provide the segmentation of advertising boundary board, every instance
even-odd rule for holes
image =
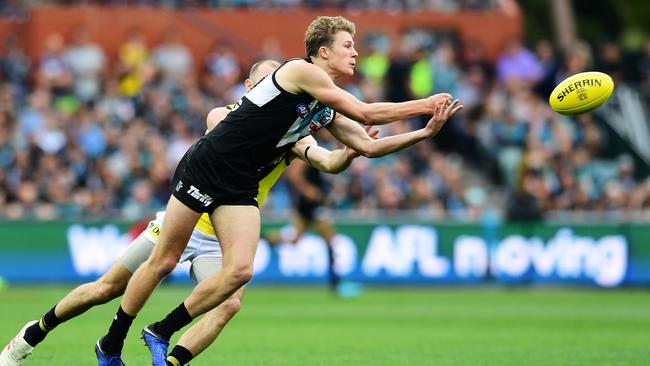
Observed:
[[[650,225],[630,223],[620,224],[495,224],[477,224],[389,221],[380,222],[349,222],[338,224],[334,246],[337,259],[336,271],[346,280],[367,284],[390,285],[459,285],[464,284],[547,285],[579,285],[608,288],[624,285],[650,285]],[[115,222],[19,222],[0,222],[0,276],[12,283],[51,283],[88,281],[97,278],[109,268],[138,233],[130,231],[130,224]],[[309,284],[325,284],[328,271],[327,250],[323,239],[310,233],[301,238],[297,244],[284,244],[274,247],[262,239],[258,248],[255,265],[254,283]],[[179,265],[171,280],[186,281],[189,264]],[[292,230],[285,223],[263,226],[263,230]]]

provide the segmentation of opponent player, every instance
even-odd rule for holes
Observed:
[[[0,366],[17,366],[22,364],[32,351],[56,326],[77,316],[97,305],[106,303],[122,294],[132,274],[151,253],[157,241],[165,212],[159,212],[144,231],[129,245],[127,250],[115,264],[102,276],[96,281],[79,286],[70,292],[38,321],[29,322],[3,350],[0,354]],[[192,278],[199,282],[221,269],[221,249],[207,214],[202,216],[192,233],[188,245],[179,262],[191,261],[190,273]],[[228,322],[239,310],[241,297],[243,293],[243,288],[225,302],[211,311],[200,321],[185,332],[179,341],[179,346],[197,355],[213,342]],[[312,136],[299,140],[291,151],[290,158],[296,157],[304,159],[303,153],[308,147],[311,151],[310,158],[316,166],[326,172],[337,173],[345,169],[358,154],[349,149],[329,151],[318,146]],[[245,82],[246,90],[250,90],[252,86],[279,66],[278,62],[271,60],[263,60],[252,66],[249,77]],[[261,180],[258,201],[262,204],[268,192],[287,166],[288,161],[284,160]],[[208,131],[217,125],[227,114],[231,107],[214,108],[207,117]],[[374,138],[379,131],[375,130],[367,132]]]
[[[176,170],[172,183],[172,195],[168,204],[158,243],[149,258],[134,274],[127,287],[120,306],[106,335],[100,340],[99,345],[104,352],[118,359],[130,325],[159,282],[171,272],[182,253],[197,221],[202,213],[208,213],[222,248],[223,269],[198,284],[186,300],[160,321],[148,327],[161,337],[160,347],[153,352],[153,356],[165,353],[163,341],[197,317],[221,304],[250,280],[253,272],[253,261],[260,234],[260,217],[257,199],[259,172],[285,155],[299,139],[325,126],[335,138],[364,156],[375,157],[398,151],[435,135],[449,118],[462,108],[458,101],[451,102],[448,94],[435,95],[425,99],[396,103],[363,103],[334,84],[333,79],[353,75],[357,54],[353,42],[354,24],[341,17],[319,17],[310,24],[306,34],[307,60],[295,59],[285,63],[246,94],[222,122],[187,151]],[[423,114],[434,114],[422,129],[373,141],[354,120],[367,125],[388,123],[417,116]],[[188,361],[171,352],[175,362],[184,366]],[[107,364],[100,356],[99,365]]]
[[[311,227],[325,240],[327,248],[329,264],[328,283],[331,291],[335,292],[337,291],[340,280],[335,270],[335,258],[333,244],[333,240],[335,233],[333,228],[329,211],[324,204],[324,200],[326,197],[326,183],[318,170],[311,167],[312,163],[306,163],[302,162],[293,164],[287,169],[286,175],[287,179],[295,190],[297,194],[296,202],[294,204],[295,211],[293,217],[293,226],[295,231],[289,241],[294,243],[298,241],[303,234]]]

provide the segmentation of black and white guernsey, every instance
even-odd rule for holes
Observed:
[[[333,121],[335,112],[305,93],[293,94],[286,91],[276,81],[276,71],[264,78],[233,106],[231,112],[212,130],[198,141],[188,152],[179,165],[174,180],[176,182],[180,169],[184,169],[183,180],[190,179],[203,187],[201,191],[212,196],[228,192],[222,199],[215,199],[216,204],[226,204],[230,202],[227,196],[257,196],[258,181],[284,158],[286,154],[300,138],[310,135]],[[176,186],[172,182],[172,190]]]

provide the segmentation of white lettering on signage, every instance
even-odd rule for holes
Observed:
[[[605,287],[610,287],[615,286],[621,283],[625,276],[628,261],[627,244],[625,237],[618,235],[613,235],[604,237],[599,240],[595,255],[592,255],[591,265],[588,275],[593,278],[598,285]]]
[[[624,236],[616,235],[603,237],[599,239],[574,235],[571,229],[563,228],[545,243],[541,238],[535,237],[529,238],[519,235],[510,235],[495,243],[490,247],[482,237],[462,235],[456,238],[453,244],[453,273],[460,278],[484,278],[490,270],[495,276],[505,276],[515,278],[533,274],[543,278],[573,279],[590,278],[598,285],[608,287],[619,285],[624,279],[627,268],[627,242]],[[415,274],[432,278],[447,277],[450,268],[449,260],[438,255],[438,237],[435,229],[427,226],[406,225],[393,229],[387,226],[377,226],[371,234],[361,267],[364,275],[370,277],[376,277],[383,274],[393,277],[407,277]]]
[[[514,235],[504,239],[496,249],[495,258],[495,266],[493,266],[493,273],[497,275],[504,274],[513,277],[517,277],[525,275],[530,266],[530,259],[528,244],[525,237]]]
[[[428,277],[443,277],[447,275],[450,269],[449,259],[438,256],[438,242],[436,230],[426,226],[406,225],[398,228],[395,233],[388,226],[381,226],[373,230],[362,265],[362,270],[365,275],[372,277],[379,275],[382,271],[394,277],[406,277],[412,275],[417,266],[419,274]]]
[[[70,226],[67,231],[67,241],[71,255],[72,263],[76,272],[80,275],[84,276],[99,275],[105,273],[126,248],[130,240],[128,234],[121,234],[117,226],[113,225],[106,225],[102,227],[85,227],[78,224]]]
[[[612,235],[599,238],[575,235],[570,228],[562,228],[546,241],[538,237],[527,238],[520,235],[511,235],[489,244],[480,236],[460,235],[451,243],[453,251],[449,259],[441,255],[437,229],[424,225],[405,225],[394,228],[384,225],[373,228],[364,255],[357,253],[358,247],[351,237],[341,234],[334,237],[335,271],[343,276],[355,273],[359,262],[361,274],[370,278],[384,276],[395,278],[406,278],[415,275],[431,278],[447,278],[451,275],[459,279],[484,278],[490,271],[493,275],[517,278],[529,275],[552,279],[592,279],[598,286],[609,287],[617,286],[624,280],[628,265],[628,243],[623,235]],[[67,229],[67,239],[75,272],[82,276],[101,275],[116,261],[126,248],[130,240],[130,235],[120,233],[118,227],[110,224],[99,227],[86,227],[76,224]],[[290,277],[326,276],[329,269],[329,263],[326,242],[318,235],[306,234],[295,244],[284,244],[278,247],[278,269],[283,276]],[[254,274],[261,274],[273,264],[272,249],[265,240],[261,240],[255,258]],[[174,271],[174,275],[187,275],[187,266],[180,266]]]
[[[468,236],[461,236],[456,239],[454,247],[454,270],[456,275],[461,278],[482,278],[488,273],[488,248],[483,238]]]
[[[67,231],[67,240],[72,262],[75,272],[81,276],[96,276],[103,275],[120,257],[127,248],[131,240],[130,233],[121,233],[118,227],[112,224],[108,224],[101,227],[85,227],[79,224],[74,224],[69,227]],[[190,262],[178,264],[171,274],[172,277],[188,277]]]
[[[278,250],[279,264],[279,270],[284,276],[295,277],[304,277],[312,275],[324,277],[329,271],[329,262],[326,244],[325,240],[318,236],[310,234],[302,236],[296,244],[285,243],[280,245]],[[339,234],[333,238],[333,243],[335,258],[336,270],[339,275],[345,275],[351,273],[355,268],[357,260],[356,246],[350,237]]]
[[[351,273],[357,268],[358,256],[357,246],[353,240],[347,235],[337,234],[333,239],[333,246],[335,258],[335,271],[338,275],[343,276],[349,275]]]
[[[624,280],[628,261],[627,242],[624,236],[618,235],[605,236],[599,239],[574,235],[571,229],[562,228],[546,243],[539,237],[526,238],[518,235],[507,236],[502,241],[495,243],[491,254],[483,237],[459,236],[454,243],[454,271],[458,277],[483,277],[486,273],[488,258],[490,269],[495,276],[503,275],[516,278],[532,272],[543,279],[555,276],[560,279],[591,278],[598,286],[611,287],[619,284]]]

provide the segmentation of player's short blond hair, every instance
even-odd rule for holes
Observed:
[[[349,32],[353,37],[355,33],[355,24],[341,16],[329,17],[331,16],[318,16],[309,26],[305,34],[305,44],[307,57],[318,57],[318,51],[321,46],[330,47],[334,39],[335,34],[341,31]]]

